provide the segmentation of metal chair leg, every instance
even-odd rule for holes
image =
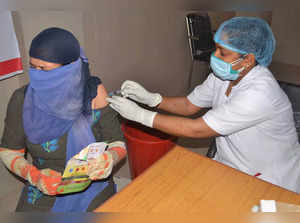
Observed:
[[[217,151],[216,141],[214,137],[209,147],[208,151],[206,155],[208,158],[214,158]]]

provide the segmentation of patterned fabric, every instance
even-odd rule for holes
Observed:
[[[59,148],[55,151],[49,153],[44,150],[41,144],[34,144],[28,140],[24,134],[22,115],[24,96],[26,85],[16,90],[13,94],[8,105],[8,110],[6,116],[3,135],[0,147],[9,148],[17,150],[17,149],[26,148],[27,152],[32,156],[34,165],[35,165],[39,168],[50,168],[63,173],[66,162],[66,152],[67,134],[58,138],[58,144]],[[99,110],[101,112],[101,116],[98,122],[93,125],[93,133],[95,136],[97,142],[106,141],[104,142],[124,141],[124,139],[120,126],[117,113],[112,110],[109,106]],[[27,202],[28,186],[25,191],[23,189],[16,211],[51,211],[56,198],[55,196],[43,196],[36,200],[35,204],[31,204]],[[113,194],[107,192],[107,186],[104,191],[99,187],[95,198],[89,205],[88,211],[92,211]],[[12,129],[15,131],[10,131]]]
[[[109,151],[105,151],[102,155],[95,159],[89,160],[88,162],[88,166],[87,175],[88,175],[90,179],[95,180],[103,179],[108,177],[111,173],[113,167],[114,159],[113,161],[113,156]]]
[[[27,201],[27,202],[31,204],[35,204],[35,202],[43,196],[43,193],[35,187],[30,185],[28,186]]]
[[[55,140],[51,140],[41,144],[41,145],[46,152],[52,152],[56,151],[59,147],[58,146],[58,139],[53,139]]]
[[[9,170],[18,176],[28,181],[31,185],[36,186],[39,190],[45,194],[52,195],[57,195],[56,190],[57,186],[61,181],[61,175],[60,173],[50,169],[49,168],[40,170],[33,165],[30,164],[24,157],[24,152],[20,151],[13,151],[9,149],[0,149],[0,157],[1,159]]]
[[[92,110],[93,125],[99,121],[100,119],[101,112],[98,110]]]
[[[52,208],[52,212],[86,211],[90,202],[94,199],[98,192],[102,190],[109,185],[107,181],[95,181],[89,186],[87,190],[79,193],[69,194],[62,196],[57,197],[54,205]],[[96,140],[91,128],[92,124],[89,119],[81,115],[74,123],[72,127],[68,132],[67,147],[66,159],[69,160],[78,153],[84,148],[91,143],[96,142]]]

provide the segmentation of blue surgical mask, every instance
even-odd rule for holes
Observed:
[[[233,71],[232,66],[242,61],[243,59],[244,58],[240,58],[230,63],[224,61],[218,58],[214,55],[216,53],[214,52],[211,54],[210,65],[215,75],[221,79],[225,81],[226,80],[235,80],[239,77],[239,73],[245,69],[244,67],[243,67],[238,70],[234,70]]]

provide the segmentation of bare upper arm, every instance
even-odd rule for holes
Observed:
[[[184,99],[184,100],[186,107],[187,115],[192,115],[196,113],[202,109],[202,108],[195,105],[190,102],[186,96]]]
[[[101,85],[98,85],[97,92],[97,96],[93,99],[92,104],[92,108],[95,109],[100,109],[106,107],[108,105],[108,101],[107,103],[106,99],[108,96],[107,92],[103,84],[99,84]]]
[[[220,136],[220,134],[207,125],[203,118],[201,117],[196,119],[195,118],[193,125],[195,128],[195,135],[196,137],[199,133],[199,138],[206,138]]]

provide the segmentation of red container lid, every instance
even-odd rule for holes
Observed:
[[[167,134],[155,129],[147,127],[135,122],[131,122],[127,122],[122,124],[122,130],[124,134],[125,138],[142,143],[152,144],[156,144],[165,143],[168,141],[173,141],[176,137]]]

